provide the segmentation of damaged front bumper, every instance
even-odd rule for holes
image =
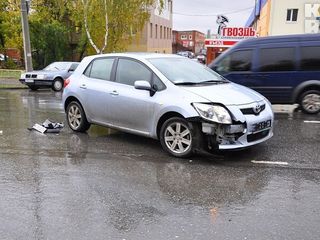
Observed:
[[[195,121],[199,123],[202,134],[202,148],[207,151],[226,150],[233,150],[246,148],[263,142],[269,139],[273,136],[273,130],[274,116],[270,106],[266,106],[266,109],[257,115],[251,114],[244,114],[241,112],[241,108],[234,109],[230,109],[232,113],[233,123],[231,124],[225,124],[210,122],[201,118],[192,119],[192,121]]]

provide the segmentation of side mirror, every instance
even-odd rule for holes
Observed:
[[[145,90],[149,90],[150,91],[152,89],[150,83],[147,81],[141,80],[137,80],[139,81],[135,81],[134,84],[135,89]]]
[[[151,86],[149,82],[144,80],[137,80],[139,81],[135,81],[134,84],[135,89],[146,90],[148,90],[150,92],[150,96],[153,96],[155,94],[156,90],[153,88]]]

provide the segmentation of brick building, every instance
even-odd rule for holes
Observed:
[[[172,41],[173,41],[172,45],[173,53],[176,53],[180,51],[191,51],[196,54],[200,52],[203,48],[204,50],[205,35],[204,33],[194,30],[190,30],[192,31],[173,31],[173,37]]]

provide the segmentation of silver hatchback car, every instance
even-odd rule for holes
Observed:
[[[122,53],[90,56],[84,58],[74,73],[65,82],[65,87],[63,93],[63,101],[68,124],[72,130],[82,132],[87,131],[92,123],[160,140],[163,149],[174,156],[179,157],[187,157],[199,150],[213,152],[218,150],[241,149],[263,142],[272,137],[274,117],[270,102],[260,94],[248,88],[232,83],[202,64],[184,57],[168,54],[140,53]]]

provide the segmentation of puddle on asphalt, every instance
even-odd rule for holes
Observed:
[[[87,132],[89,136],[93,137],[97,137],[106,136],[119,133],[119,131],[109,128],[96,125],[91,125],[90,129]]]

